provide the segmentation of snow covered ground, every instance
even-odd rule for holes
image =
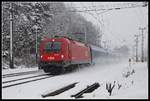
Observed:
[[[26,69],[24,65],[22,65],[16,68],[17,69],[13,69],[7,68],[9,69],[3,69],[2,71],[2,75],[6,74],[15,73],[23,72],[32,71],[38,70],[38,67],[27,68]],[[7,66],[7,65],[6,64],[6,66]]]
[[[132,63],[131,67],[129,67],[128,60],[125,60],[125,61],[112,64],[106,64],[100,65],[100,64],[93,66],[81,69],[74,72],[69,73],[55,76],[47,79],[42,80],[24,84],[2,89],[2,98],[5,99],[75,99],[69,96],[73,95],[87,87],[87,85],[91,85],[96,82],[100,84],[99,88],[90,93],[85,93],[81,99],[148,99],[148,66],[147,62],[141,63]],[[60,88],[69,84],[74,83],[74,82],[78,82],[75,87],[58,95],[44,98],[41,97],[41,95],[50,92],[54,91]],[[112,89],[112,94],[110,97],[108,92],[106,89],[106,83],[110,83],[114,84],[114,80],[115,82],[115,86],[113,90]],[[8,73],[26,71],[24,70],[26,69],[21,68],[17,69],[12,69],[14,70],[7,69],[2,71],[3,74]],[[118,85],[122,86],[118,89]],[[35,70],[38,68],[31,68]]]

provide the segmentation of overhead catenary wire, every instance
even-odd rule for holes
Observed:
[[[94,19],[96,19],[101,26],[104,26],[104,24],[100,21],[100,19],[98,18],[98,16],[94,16],[93,12],[88,11],[88,12],[84,12],[90,14]],[[87,7],[82,4],[81,4],[83,6],[84,9],[87,9]],[[107,11],[104,11],[100,13],[103,13]],[[107,10],[108,11],[108,10]],[[101,31],[101,30],[100,30]]]
[[[99,22],[102,22],[102,26],[100,27],[104,27],[104,25],[103,21],[104,20],[100,21],[99,17],[100,18],[99,14],[100,15],[96,10],[96,7],[95,9],[95,12],[98,18],[98,20]],[[101,40],[100,38],[100,43],[99,43],[101,47],[102,43],[101,45],[102,39],[102,34],[103,36],[102,32],[102,28],[100,28],[101,33],[100,36]],[[93,3],[92,4],[93,9],[95,7]],[[100,12],[102,13],[106,12],[105,10],[104,12]],[[103,19],[103,17],[101,18]],[[108,11],[108,10],[107,9],[107,11]]]
[[[82,14],[82,12],[86,13],[92,12],[96,12],[96,14],[102,14],[111,10],[117,10],[131,8],[144,7],[148,5],[146,3],[145,5],[142,1],[140,4],[136,3],[128,3],[116,4],[108,6],[109,5],[104,5],[107,7],[101,8],[94,8],[93,10],[93,8],[81,10],[77,9],[73,10],[68,10],[65,12],[71,12],[69,13],[74,12],[81,12]],[[57,13],[61,12],[63,11],[52,10],[55,11]],[[96,17],[94,17],[95,16],[91,13],[90,14],[96,19],[99,19]],[[99,7],[97,6],[91,5],[93,6],[87,6],[90,7]],[[102,25],[101,21],[98,20],[100,24],[101,23]],[[78,8],[80,7],[76,7],[74,8]]]
[[[94,11],[98,16],[97,10],[95,9],[92,10],[92,11],[88,10],[87,9],[87,7],[83,7],[86,8],[85,10],[84,8],[84,12],[86,9],[87,12],[89,14],[93,16],[100,24],[101,26],[102,24],[102,23],[97,16],[94,16],[93,11]],[[102,13],[100,14],[107,12],[111,10],[114,10],[112,9],[108,9],[103,12],[101,12],[98,14]],[[118,9],[120,7],[114,7],[114,9]],[[116,39],[120,42],[123,42],[119,39]],[[126,8],[128,7],[123,7]],[[129,5],[128,3],[127,5]],[[122,4],[122,6],[123,6],[123,5]],[[133,5],[132,4],[132,6],[133,6]],[[135,5],[134,4],[134,6],[135,6]],[[92,6],[91,5],[91,7],[92,7]],[[75,8],[76,8],[76,7],[75,6]],[[131,8],[131,7],[130,6],[130,8]],[[113,36],[113,35],[112,34],[112,36]],[[86,12],[85,12],[85,13],[86,13]]]
[[[110,7],[114,6],[112,7],[117,6],[117,7],[120,6],[127,6],[128,8],[129,4],[131,6],[137,6],[137,4],[141,5],[142,3],[143,6],[147,6],[148,5],[147,2],[133,2],[123,3],[109,2],[102,2],[98,3],[101,4],[96,6],[94,5],[90,6],[86,6],[87,8],[91,8],[96,7],[96,8],[100,7],[104,8],[110,6]],[[77,9],[80,9],[78,8],[82,9],[82,7],[80,6],[76,6]],[[105,3],[111,3],[109,5],[107,4],[102,4]],[[78,3],[81,4],[82,3],[83,5],[83,2]],[[96,4],[98,4],[97,1]],[[90,1],[89,3],[91,3]],[[71,1],[71,3],[72,3],[72,2]],[[93,3],[93,2],[92,1],[92,3]],[[84,2],[84,4],[85,4],[85,3]]]
[[[142,7],[146,7],[148,5],[146,4],[135,5],[131,4],[130,7],[128,3],[126,6],[122,7],[116,7],[112,8],[114,7],[108,8],[100,8],[96,9],[96,11],[110,10],[117,10],[124,9],[133,8]],[[94,11],[95,12],[95,9],[87,9],[85,10],[67,10],[67,12],[85,12]],[[56,10],[54,11],[57,13],[63,12],[64,11]],[[118,5],[119,5],[119,4],[118,3]],[[127,7],[127,5],[128,5],[128,6]]]

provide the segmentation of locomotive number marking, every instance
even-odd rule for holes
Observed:
[[[52,60],[56,59],[53,57],[48,57],[48,59]]]

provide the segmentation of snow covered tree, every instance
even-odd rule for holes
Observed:
[[[78,40],[82,42],[84,42],[85,32],[86,30],[87,39],[87,43],[96,45],[95,39],[96,41],[98,32],[91,22],[86,21],[81,15],[75,12],[68,12],[69,8],[65,8],[67,7],[61,2],[12,2],[13,6],[13,52],[15,60],[15,64],[19,64],[17,59],[21,59],[23,64],[29,64],[34,65],[35,63],[35,58],[36,38],[36,31],[38,34],[38,45],[40,41],[40,40],[45,37],[50,37],[54,35],[61,35],[72,36],[73,39]],[[10,2],[3,2],[2,5],[2,39],[3,41],[2,46],[3,44],[2,50],[8,51],[9,53],[10,37],[10,25],[9,27],[10,21],[9,17],[10,11]],[[34,28],[36,28],[37,26],[38,30]],[[74,34],[77,33],[79,34]]]

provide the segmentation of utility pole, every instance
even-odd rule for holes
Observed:
[[[103,40],[104,46],[104,48],[107,48],[106,43],[108,42],[104,41]]]
[[[38,51],[37,48],[38,50],[37,43],[37,33],[38,27],[36,27],[36,65],[38,62]]]
[[[35,17],[36,15],[35,22],[35,27],[36,41],[36,48],[35,46],[36,50],[36,64],[38,64],[38,34],[37,36],[38,32],[39,28],[40,30],[39,26],[40,26],[39,20],[40,21],[41,16],[38,15],[38,8],[35,8],[35,14],[36,12]],[[36,4],[38,6],[39,6],[37,2]]]
[[[69,18],[69,26],[68,26],[70,30],[72,26],[71,27],[72,22],[71,19],[72,21],[71,15],[70,13]],[[72,38],[72,32],[70,32],[70,35],[68,35],[72,40],[73,36]]]
[[[86,28],[86,23],[84,27],[85,37],[85,43],[87,43],[87,39]]]
[[[136,46],[136,62],[138,62],[138,44],[139,40],[138,39],[139,35],[135,35],[136,40],[135,38]]]
[[[38,64],[38,32],[40,29],[40,28],[37,23],[37,19],[36,18],[36,23],[33,27],[35,30],[35,38],[36,44],[35,42],[36,46],[35,44],[36,54],[36,64]]]
[[[102,46],[102,35],[104,34],[100,34],[100,39],[99,44],[101,48]]]
[[[13,34],[12,36],[13,32],[13,10],[12,3],[10,3],[10,68],[14,68],[13,55]]]
[[[144,37],[143,32],[146,28],[146,27],[141,28],[141,27],[138,29],[142,31],[142,32],[141,36],[142,35],[141,39],[142,37],[141,42],[141,62],[144,62]]]
[[[1,22],[2,30],[2,42],[1,40],[2,46],[2,55],[3,53],[4,46],[3,43],[4,36],[3,33],[4,33],[3,28],[4,23],[3,18],[3,11],[4,13],[3,9],[4,11],[3,6],[3,2],[2,5],[2,24]]]

